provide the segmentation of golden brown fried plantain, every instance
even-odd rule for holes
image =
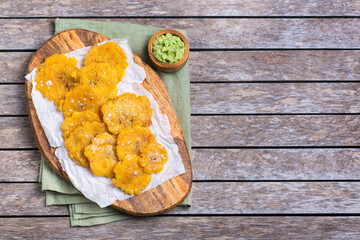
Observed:
[[[107,133],[102,133],[92,139],[92,143],[86,147],[85,146],[84,154],[89,161],[90,167],[94,174],[98,176],[102,176],[112,178],[115,176],[114,172],[114,168],[118,161],[117,158],[115,149],[116,141],[116,137]]]
[[[37,70],[37,74],[35,80],[37,84],[36,89],[40,91],[45,97],[56,103],[54,104],[60,105],[64,99],[66,94],[76,83],[76,79],[71,75],[78,71],[77,66],[77,60],[73,57],[69,58],[62,54],[56,54],[46,58],[45,62],[40,65]]]
[[[158,173],[163,170],[164,166],[164,165],[168,160],[168,155],[166,150],[160,143],[156,143],[155,142],[151,143],[145,147],[140,149],[141,154],[141,158],[139,160],[140,166],[143,167],[143,171],[147,173]]]
[[[93,121],[101,122],[101,120],[99,116],[95,113],[91,111],[87,110],[85,111],[79,112],[75,112],[70,116],[65,118],[65,119],[62,125],[63,135],[64,139],[65,138],[69,137],[70,133],[72,132],[84,122],[95,122]]]
[[[141,154],[140,150],[145,147],[152,142],[155,142],[155,138],[150,129],[145,127],[136,126],[132,128],[127,127],[121,131],[117,138],[117,149],[116,147],[118,157],[121,162],[126,155],[130,154],[134,154],[138,156]]]
[[[118,73],[115,68],[114,68],[108,63],[97,63],[95,62],[81,68],[79,72],[79,80],[81,85],[89,86],[93,87],[96,92],[101,96],[105,96],[111,99],[117,96],[117,90],[116,86],[119,82],[119,78]]]
[[[125,74],[125,69],[127,68],[128,64],[126,61],[127,58],[125,53],[117,43],[112,42],[108,42],[99,46],[95,45],[86,56],[85,61],[85,66],[87,66],[91,64],[92,63],[108,63],[115,68],[119,74],[119,81]]]
[[[143,127],[147,127],[151,125],[152,110],[150,106],[150,102],[147,97],[143,96],[137,96],[133,93],[125,93],[108,102],[102,107],[103,119],[107,126],[110,132],[114,134],[118,134],[126,127],[132,127],[138,125]]]
[[[100,108],[101,110],[102,103],[104,102],[104,98],[98,94],[96,92],[92,87],[80,85],[75,87],[66,94],[65,100],[60,110],[63,110],[64,112],[65,117],[71,116],[74,112],[79,112],[88,110],[100,115],[101,113]]]
[[[106,128],[104,123],[100,122],[83,122],[80,126],[75,129],[65,141],[65,145],[69,152],[71,158],[75,160],[78,164],[85,167],[89,167],[89,163],[88,159],[84,156],[84,148],[88,146],[93,138],[100,134],[106,132]]]
[[[113,183],[117,186],[121,188],[127,194],[134,195],[132,194],[138,195],[141,191],[147,187],[151,180],[151,174],[145,173],[139,165],[139,157],[135,155],[127,155],[122,162],[117,163],[114,169],[115,174],[115,178],[113,179]]]

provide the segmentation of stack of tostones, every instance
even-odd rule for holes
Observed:
[[[62,125],[63,135],[65,139],[69,137],[72,132],[84,122],[93,122],[98,121],[96,122],[101,122],[101,120],[97,113],[87,110],[86,111],[76,112],[75,112],[70,116],[65,118],[65,119]]]
[[[108,63],[112,66],[116,68],[119,73],[119,79],[121,82],[121,78],[125,75],[125,69],[127,68],[128,64],[126,61],[127,58],[125,53],[118,44],[117,44],[113,42],[107,42],[107,43],[100,45],[101,46],[96,45],[93,47],[87,55],[85,61],[85,66],[87,66],[91,64],[92,63]]]
[[[78,70],[77,65],[77,61],[75,57],[68,58],[63,54],[56,54],[46,58],[44,63],[39,66],[37,70],[37,74],[35,80],[37,84],[36,89],[40,91],[42,95],[54,102],[57,105],[61,105],[64,99],[66,94],[78,81],[73,76]]]
[[[90,167],[94,174],[98,176],[102,176],[110,178],[114,177],[114,167],[118,162],[115,149],[116,149],[116,137],[106,132],[105,132],[92,139],[92,143],[86,147],[84,153],[89,161]]]
[[[79,72],[80,76],[79,79],[81,85],[89,86],[93,87],[96,92],[100,95],[104,97],[113,98],[117,96],[117,90],[116,86],[119,82],[119,75],[123,74],[120,73],[113,67],[108,63],[92,63],[88,65],[81,68]]]
[[[118,134],[116,152],[119,161],[115,167],[115,177],[112,182],[128,194],[138,194],[147,187],[151,180],[151,174],[160,172],[163,168],[168,159],[167,152],[163,146],[155,141],[155,137],[149,128],[152,122],[151,120],[152,112],[149,99],[144,96],[138,96],[132,93],[125,93],[106,103],[102,108],[103,119],[111,133]]]
[[[148,98],[144,96],[137,96],[133,93],[125,93],[110,101],[102,107],[103,118],[108,127],[109,131],[114,134],[118,134],[126,127],[132,127],[138,125],[143,127],[147,127],[151,125],[152,110],[150,106],[150,102]]]
[[[73,113],[77,112],[86,111],[91,111],[99,115],[101,114],[100,110],[104,100],[95,90],[93,87],[81,85],[78,85],[72,89],[67,93],[63,105],[59,109],[63,111],[65,117],[70,117]]]
[[[117,144],[117,152],[119,159],[123,159],[126,155],[133,154],[140,156],[140,150],[144,147],[148,145],[150,143],[155,141],[155,138],[150,129],[145,127],[136,126],[132,128],[128,127],[121,131],[122,132],[118,135]]]
[[[160,143],[154,142],[149,143],[146,147],[140,149],[141,155],[141,157],[139,162],[140,164],[143,168],[144,172],[149,173],[157,173],[163,170],[164,166],[168,159],[168,155],[166,150]]]
[[[71,132],[69,137],[65,139],[65,145],[69,152],[71,158],[72,158],[80,165],[85,167],[89,167],[89,163],[88,159],[84,156],[84,149],[91,143],[92,139],[98,135],[106,132],[106,128],[103,122],[84,122],[72,132]]]
[[[138,96],[133,93],[127,93],[117,96],[117,85],[125,74],[125,69],[128,65],[126,61],[126,55],[119,45],[113,42],[108,42],[99,46],[95,45],[85,57],[85,66],[80,69],[76,68],[78,61],[74,58],[68,58],[63,54],[50,56],[38,69],[36,80],[37,84],[36,88],[46,97],[55,102],[64,114],[65,118],[62,127],[65,144],[71,158],[80,165],[91,169],[94,175],[112,178],[115,185],[119,187],[127,194],[138,194],[148,186],[151,180],[151,174],[160,172],[163,168],[168,159],[167,151],[162,145],[156,142],[155,137],[148,127],[152,124],[152,110],[149,99],[144,96]]]
[[[141,191],[147,187],[151,180],[151,175],[144,172],[143,171],[139,164],[139,157],[135,155],[129,154],[123,159],[121,163],[117,163],[114,169],[115,174],[115,178],[113,179],[113,183],[120,188],[127,194],[134,195],[132,194],[138,195]]]

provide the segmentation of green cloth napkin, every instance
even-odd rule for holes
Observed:
[[[91,226],[121,220],[132,217],[132,216],[117,211],[109,207],[105,208],[101,208],[96,204],[87,199],[76,189],[56,174],[47,164],[42,157],[41,162],[39,176],[39,181],[42,185],[42,190],[46,192],[46,206],[57,205],[69,205],[70,219],[71,226]],[[152,35],[161,30],[161,28],[127,23],[83,20],[63,19],[56,19],[55,24],[55,34],[70,29],[78,28],[85,29],[97,32],[111,38],[127,38],[132,51],[138,55],[145,61],[149,63],[147,52],[147,45]],[[188,62],[182,69],[174,73],[166,73],[157,71],[167,89],[176,112],[188,147],[189,153],[191,153],[190,122],[190,85],[189,66]],[[176,208],[190,207],[192,200],[191,191],[188,197]],[[177,30],[179,31],[186,36],[186,31],[182,30]]]

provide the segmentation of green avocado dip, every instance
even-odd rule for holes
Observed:
[[[153,54],[158,61],[169,64],[178,62],[181,59],[185,52],[185,44],[181,39],[181,38],[170,33],[166,33],[166,34],[156,37],[153,43]]]

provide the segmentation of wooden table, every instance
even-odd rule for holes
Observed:
[[[358,239],[360,232],[360,115],[360,3],[355,0],[319,0],[285,1],[276,0],[176,1],[162,0],[155,4],[148,1],[61,1],[54,3],[50,0],[33,1],[5,0],[0,3],[0,146],[0,238],[92,238],[129,238],[156,237],[172,239],[214,238],[277,239],[295,238]],[[62,17],[127,22],[171,28],[187,29],[190,46],[191,90],[191,116],[194,180],[193,206],[189,210],[175,211],[156,217],[135,219],[87,228],[69,228],[69,212],[66,206],[45,207],[45,196],[37,182],[40,156],[28,121],[24,91],[24,76],[27,64],[35,50],[53,34],[55,17]]]

